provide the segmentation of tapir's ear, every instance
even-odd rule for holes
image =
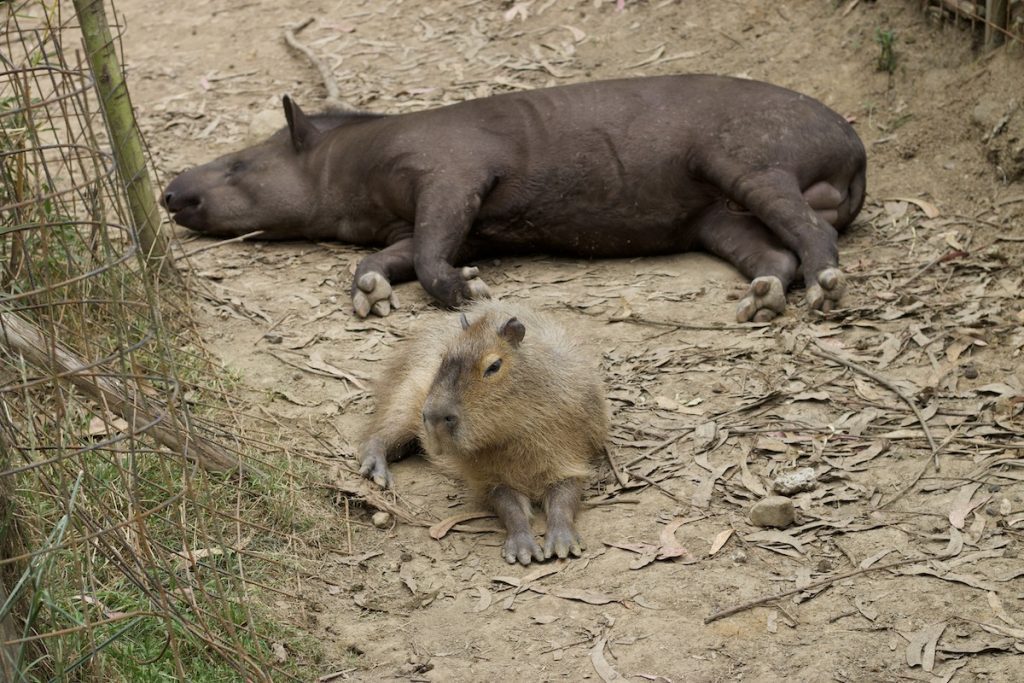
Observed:
[[[319,132],[312,122],[288,95],[283,95],[283,104],[292,142],[296,151],[301,152],[311,147]]]
[[[525,326],[517,318],[513,317],[508,320],[500,329],[499,334],[503,337],[515,348],[521,343],[525,335]]]
[[[460,324],[462,329],[465,330],[469,329],[470,324],[465,314],[466,313],[460,313]]]

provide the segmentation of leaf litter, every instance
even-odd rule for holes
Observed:
[[[954,198],[914,196],[904,189],[882,203],[870,196],[855,231],[841,243],[844,267],[853,282],[843,308],[819,323],[806,322],[791,296],[791,312],[767,329],[689,318],[687,307],[661,310],[678,290],[669,277],[678,267],[661,265],[631,279],[599,268],[587,277],[563,277],[556,263],[515,275],[538,298],[564,291],[579,315],[620,327],[602,360],[613,408],[613,443],[628,483],[600,481],[591,493],[606,503],[640,495],[636,524],[669,525],[651,506],[670,506],[669,520],[699,513],[709,520],[695,523],[693,548],[711,548],[701,560],[725,577],[740,576],[756,563],[736,564],[737,550],[761,563],[783,563],[778,576],[803,577],[799,595],[818,582],[827,582],[888,630],[897,607],[881,599],[883,577],[897,575],[920,595],[985,591],[990,612],[963,623],[953,610],[913,629],[915,665],[940,677],[950,675],[938,661],[945,655],[968,658],[994,650],[1019,652],[1018,620],[1006,608],[1020,592],[1021,575],[1004,551],[1024,527],[1020,498],[1024,453],[1019,355],[1024,343],[1019,305],[1021,249],[1012,231],[990,229],[1020,215],[1020,202],[980,204],[973,216],[959,216]],[[405,111],[582,76],[587,52],[602,35],[598,25],[539,0],[459,15],[435,6],[423,13],[414,36],[367,32],[397,6],[385,1],[354,17],[310,26],[310,43],[329,64],[347,100],[380,111]],[[288,367],[348,387],[354,407],[362,409],[369,373],[365,351],[325,350],[320,330],[394,339],[406,324],[397,313],[385,321],[350,321],[319,313],[303,323],[301,354],[273,354]],[[194,255],[226,284],[211,283],[205,303],[218,319],[262,331],[285,314],[280,305],[245,293],[231,281],[250,266],[279,269],[285,279],[302,266],[267,253],[233,267],[231,254],[252,255],[252,245],[242,243]],[[469,553],[465,542],[492,542],[491,534],[460,534],[464,520],[421,496],[375,491],[348,472],[326,488],[397,516],[447,555]],[[591,607],[623,609],[630,599],[598,579],[576,584],[588,561],[596,568],[606,557],[591,551],[564,570],[477,591],[476,607],[487,613],[495,593],[549,595]],[[209,73],[198,101],[168,99],[145,115],[195,140],[240,140],[240,123],[206,94],[223,96],[231,81]],[[802,525],[769,533],[747,526],[745,513],[778,476],[812,466],[817,478],[813,489],[791,493]],[[674,571],[672,582],[687,576],[692,555],[676,543],[673,539],[621,544],[646,573]],[[676,58],[697,60],[704,46],[676,56],[660,38],[631,44],[619,66],[650,70]],[[290,305],[329,308],[330,286],[290,297]],[[290,388],[278,394],[294,405],[318,406],[321,396]],[[720,295],[715,286],[685,290],[689,306]],[[974,653],[948,635],[955,624],[970,631]],[[1010,261],[987,256],[987,243],[1007,247]],[[759,572],[759,593],[770,594],[770,573]],[[622,17],[642,16],[634,3],[622,3]],[[849,558],[836,550],[840,541],[856,553]],[[873,574],[848,576],[842,564]],[[893,553],[909,566],[889,569]],[[471,552],[484,555],[494,548],[482,544]],[[426,69],[438,69],[445,76],[428,78]],[[418,585],[419,577],[407,569],[404,577]],[[406,38],[430,50],[410,49]],[[707,334],[700,327],[730,329]],[[812,610],[817,596],[800,609]]]

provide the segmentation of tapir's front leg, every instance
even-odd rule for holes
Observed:
[[[460,183],[454,187],[448,184],[429,186],[422,191],[417,199],[414,234],[414,262],[416,277],[427,292],[447,307],[456,307],[469,300],[490,297],[490,292],[485,283],[477,277],[479,271],[473,267],[454,268],[455,258],[464,245],[481,206],[485,183]],[[469,192],[461,188],[478,186]]]
[[[353,307],[357,315],[364,318],[371,313],[382,317],[388,315],[392,309],[399,307],[392,285],[416,279],[413,261],[413,238],[409,237],[395,242],[384,249],[364,258],[357,267],[353,280],[351,291]]]

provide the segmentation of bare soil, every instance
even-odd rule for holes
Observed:
[[[301,4],[251,0],[161,3],[121,0],[131,92],[163,180],[283,124],[278,97],[288,91],[310,111],[324,102],[323,83],[310,63],[284,46],[283,28],[316,17],[299,38],[329,64],[346,102],[375,111],[401,112],[498,92],[595,78],[689,72],[743,75],[798,89],[852,118],[869,151],[869,201],[841,243],[842,264],[851,282],[844,309],[822,320],[808,314],[795,291],[787,315],[766,327],[730,327],[743,281],[729,266],[703,254],[591,263],[534,256],[479,264],[493,292],[558,313],[601,352],[613,409],[611,455],[630,479],[620,487],[604,465],[579,521],[589,548],[582,559],[523,568],[503,563],[494,520],[470,521],[435,541],[423,525],[399,522],[377,530],[369,522],[372,509],[323,490],[308,495],[336,502],[324,515],[342,552],[305,547],[293,559],[313,569],[287,587],[302,599],[266,598],[281,620],[323,644],[321,659],[309,662],[309,678],[433,680],[731,680],[860,681],[1021,680],[1024,645],[1024,435],[1023,187],[1012,164],[1021,145],[1024,56],[1018,46],[982,55],[966,29],[929,21],[917,2],[687,2],[676,0],[577,1],[315,0]],[[393,344],[418,320],[445,320],[415,282],[397,288],[403,306],[386,319],[357,320],[349,309],[348,282],[362,251],[345,245],[229,243],[187,237],[194,277],[204,293],[196,312],[209,347],[253,389],[244,398],[251,413],[276,421],[286,442],[328,452],[341,468],[323,464],[325,482],[349,481],[359,429],[373,405],[365,388]],[[399,506],[427,525],[472,509],[461,488],[414,459],[396,466]],[[810,490],[794,493],[798,525],[779,531],[754,528],[746,515],[779,475],[809,466],[817,477]],[[716,610],[805,586],[808,590],[705,624]],[[895,31],[896,71],[878,71],[877,31]],[[310,656],[289,642],[288,657]],[[933,457],[921,420],[940,452]]]

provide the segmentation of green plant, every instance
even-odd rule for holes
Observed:
[[[880,28],[875,31],[875,41],[880,47],[880,53],[877,59],[877,69],[890,74],[894,73],[897,65],[897,56],[894,48],[897,36],[894,30],[888,29],[884,30]]]

